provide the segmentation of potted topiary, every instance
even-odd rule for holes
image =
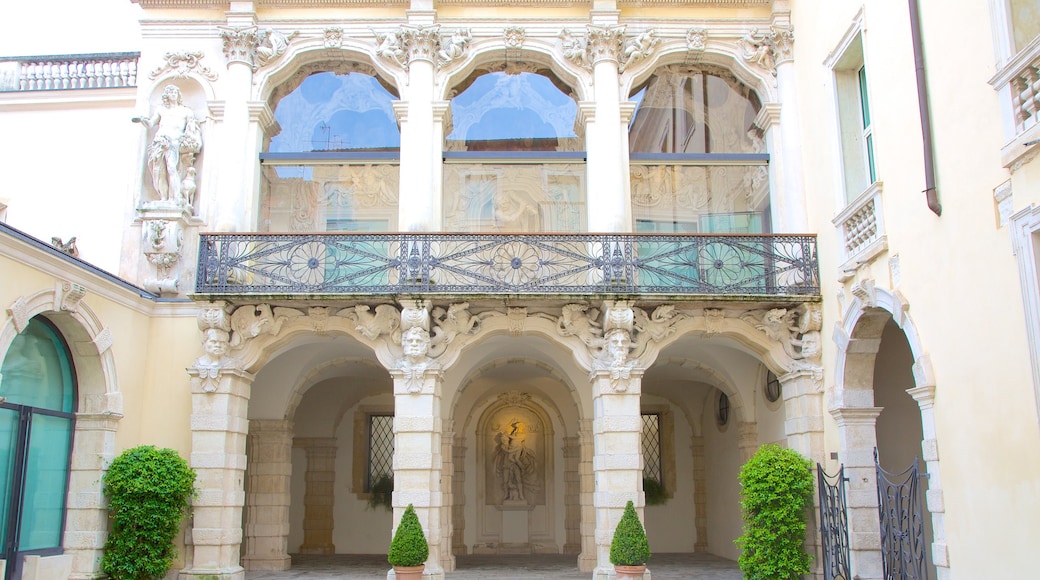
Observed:
[[[651,554],[644,528],[639,519],[631,499],[627,503],[621,519],[616,527],[610,548],[610,561],[614,565],[616,575],[618,580],[639,580],[643,578],[647,562]]]
[[[388,551],[388,561],[393,566],[397,580],[421,580],[426,560],[429,555],[429,547],[412,504],[409,503],[395,532]]]

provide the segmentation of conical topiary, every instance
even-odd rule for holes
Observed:
[[[646,564],[651,555],[645,531],[638,517],[632,501],[628,501],[621,519],[615,530],[610,549],[610,560],[612,564],[624,566],[640,566]]]
[[[390,545],[388,553],[388,562],[394,566],[411,567],[423,565],[429,556],[429,547],[412,504],[409,504],[406,509],[396,530]]]

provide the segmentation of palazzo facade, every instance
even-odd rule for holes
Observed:
[[[1040,512],[1040,314],[1035,252],[1038,226],[1040,14],[1027,2],[976,0],[954,12],[937,0],[886,2],[770,0],[555,1],[136,0],[91,14],[95,34],[60,56],[33,56],[0,42],[0,272],[0,428],[7,471],[0,510],[6,578],[97,578],[108,522],[100,482],[107,464],[124,449],[144,443],[176,448],[198,473],[196,500],[179,546],[176,578],[243,579],[247,570],[291,570],[291,554],[384,553],[405,506],[414,505],[430,545],[426,578],[450,578],[460,554],[568,554],[593,578],[612,578],[609,543],[627,500],[636,503],[655,553],[707,553],[736,560],[741,523],[737,471],[761,444],[774,443],[797,450],[820,469],[810,540],[816,577],[974,577],[1027,574],[1030,532]],[[103,33],[137,26],[132,47],[112,47]]]

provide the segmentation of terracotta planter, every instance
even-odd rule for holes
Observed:
[[[632,566],[614,565],[617,580],[641,580],[643,579],[646,566],[644,565]]]
[[[423,563],[422,565],[409,567],[403,566],[393,566],[397,580],[422,580],[425,565]]]

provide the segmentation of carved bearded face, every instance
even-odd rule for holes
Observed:
[[[414,327],[406,331],[402,336],[402,343],[404,356],[411,361],[417,361],[426,357],[429,349],[429,335],[422,328]]]
[[[628,357],[631,345],[631,340],[627,332],[620,330],[615,330],[608,335],[607,340],[607,347],[611,360],[616,364],[623,364]]]

